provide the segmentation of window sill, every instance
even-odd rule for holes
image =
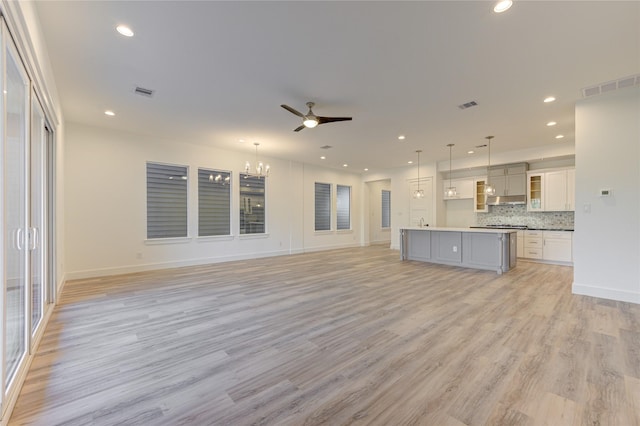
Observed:
[[[234,235],[218,235],[214,236],[201,236],[197,237],[197,239],[198,243],[202,243],[218,241],[229,241],[234,239]]]
[[[314,231],[314,235],[330,235],[334,233],[334,231],[332,230],[322,230],[320,231]]]
[[[241,234],[237,237],[241,240],[250,239],[257,239],[268,238],[270,234],[266,233],[257,233],[255,234]]]
[[[165,238],[149,239],[145,239],[144,242],[147,245],[153,245],[176,244],[181,244],[190,243],[192,239],[191,237],[180,237],[176,238]]]
[[[337,230],[336,233],[339,234],[349,234],[353,233],[353,230],[351,229],[347,229],[343,230]]]

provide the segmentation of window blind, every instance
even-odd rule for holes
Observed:
[[[351,229],[350,222],[350,196],[351,186],[337,185],[336,189],[337,201],[336,205],[337,213],[337,230],[346,230]]]
[[[382,190],[382,209],[381,216],[382,220],[381,227],[384,228],[390,228],[390,202],[391,192],[387,190]]]
[[[231,235],[230,222],[231,182],[231,173],[228,172],[204,169],[198,169],[198,236],[210,236]]]
[[[187,237],[187,203],[188,181],[188,168],[184,166],[154,163],[147,162],[147,239]]]
[[[265,213],[266,209],[266,182],[267,178],[263,176],[253,176],[249,174],[240,174],[240,179],[239,183],[240,187],[240,234],[257,234],[266,232],[265,221],[266,223],[266,217]]]
[[[331,222],[330,224],[331,210],[331,185],[326,183],[321,183],[315,182],[315,231],[321,231],[330,230]]]

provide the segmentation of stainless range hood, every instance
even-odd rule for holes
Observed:
[[[508,196],[487,196],[487,205],[493,205],[491,206],[500,205],[522,205],[526,204],[526,195],[512,195]]]

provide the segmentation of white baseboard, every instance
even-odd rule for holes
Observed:
[[[66,272],[65,281],[71,280],[94,278],[106,276],[132,273],[189,266],[194,266],[225,262],[244,260],[268,257],[299,254],[312,252],[354,247],[360,247],[359,243],[354,244],[323,246],[319,247],[302,249],[303,248],[264,252],[248,253],[236,255],[224,256],[219,256],[207,258],[192,259],[177,261],[151,263],[136,265],[129,265],[114,267]]]
[[[590,285],[583,285],[574,282],[572,286],[572,293],[575,294],[607,299],[638,304],[640,304],[640,293],[636,293],[632,292],[602,287]]]
[[[329,245],[313,247],[305,248],[304,251],[306,253],[316,252],[330,250],[340,249],[347,248],[361,247],[363,246],[359,243],[355,243],[351,244]]]

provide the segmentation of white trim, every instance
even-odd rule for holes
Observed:
[[[253,234],[240,234],[238,237],[239,240],[260,239],[263,238],[267,238],[271,235],[268,233],[255,233]],[[264,256],[257,256],[260,257],[266,257]]]
[[[221,241],[229,241],[234,239],[236,237],[233,235],[212,235],[210,236],[200,236],[196,237],[196,241],[199,243],[203,243]]]
[[[146,239],[144,241],[145,245],[152,245],[175,244],[182,244],[191,242],[192,237],[178,237],[174,238],[168,238]]]
[[[572,294],[581,295],[607,299],[638,304],[640,304],[640,292],[636,293],[628,291],[611,289],[610,287],[587,285],[581,284],[574,282],[572,285]]]

